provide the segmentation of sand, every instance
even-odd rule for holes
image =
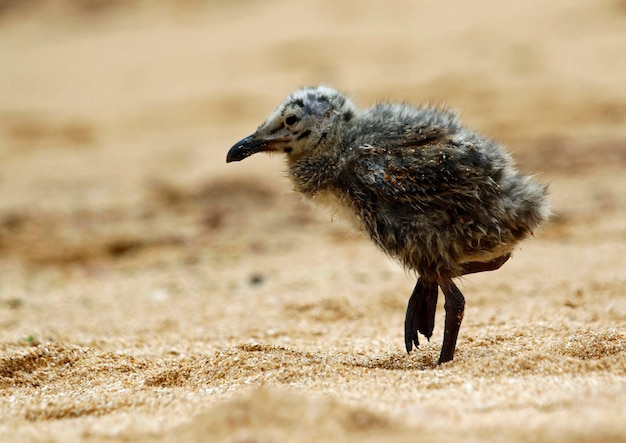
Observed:
[[[122,1],[0,1],[0,442],[169,441],[209,442],[430,441],[626,442],[626,59],[626,2],[615,0],[524,2],[380,2]],[[258,156],[227,166],[224,157],[231,144],[252,132],[283,97],[300,85],[325,83],[346,91],[363,107],[384,99],[447,104],[459,108],[467,124],[504,142],[523,168],[550,185],[554,209],[552,223],[521,246],[501,270],[460,280],[468,304],[454,362],[436,366],[442,335],[443,308],[441,300],[433,338],[408,357],[403,348],[403,315],[415,278],[335,218],[302,203],[285,179],[280,158]]]

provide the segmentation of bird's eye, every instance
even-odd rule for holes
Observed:
[[[291,126],[296,124],[299,120],[299,118],[295,115],[290,115],[286,117],[285,122],[288,126]]]

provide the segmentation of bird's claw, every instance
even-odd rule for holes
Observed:
[[[419,340],[417,334],[416,332],[414,338],[405,339],[405,343],[407,352],[409,355],[415,346],[415,350],[419,348]]]

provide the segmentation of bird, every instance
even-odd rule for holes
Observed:
[[[408,103],[379,102],[366,109],[360,109],[344,94],[328,86],[321,85],[297,89],[286,97],[254,133],[234,144],[227,153],[226,162],[237,162],[259,152],[283,154],[286,159],[287,173],[294,190],[313,202],[344,218],[358,230],[364,231],[379,248],[418,277],[408,303],[404,324],[404,340],[407,353],[419,347],[419,333],[429,340],[433,335],[439,290],[443,293],[445,314],[443,338],[438,364],[452,361],[465,309],[465,298],[452,279],[470,274],[497,270],[507,262],[517,244],[530,236],[550,218],[550,203],[548,186],[519,171],[513,158],[500,143],[463,126],[458,111],[447,106],[415,105]]]

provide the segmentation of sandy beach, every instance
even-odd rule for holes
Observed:
[[[248,2],[39,0],[0,2],[0,442],[184,441],[189,442],[373,441],[497,442],[625,442],[626,435],[626,2],[595,0],[505,3],[489,0],[443,2],[377,1]],[[549,225],[521,245],[500,271],[468,276],[457,281],[468,302],[454,361],[438,366],[444,311],[441,299],[433,337],[408,356],[403,343],[404,311],[416,279],[337,218],[302,202],[286,179],[281,156],[255,156],[243,162],[225,165],[225,154],[233,143],[252,132],[288,93],[303,85],[327,84],[348,93],[362,108],[384,100],[442,104],[458,108],[467,125],[504,143],[523,169],[550,186],[554,214]]]

